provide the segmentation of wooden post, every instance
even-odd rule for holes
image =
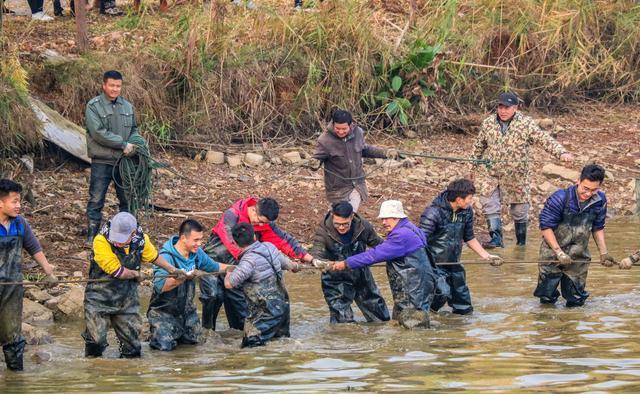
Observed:
[[[635,189],[636,207],[635,214],[638,215],[640,215],[640,178],[636,178],[635,181]]]
[[[79,53],[83,53],[89,48],[89,44],[87,23],[86,0],[76,0],[74,8],[75,8],[75,18],[77,31],[76,34],[76,42],[77,48]]]

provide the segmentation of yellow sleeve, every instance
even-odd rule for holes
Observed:
[[[150,240],[147,234],[144,234],[145,245],[142,254],[142,262],[145,263],[153,263],[158,257],[158,253],[156,249]]]
[[[118,258],[112,250],[110,245],[106,238],[102,235],[97,235],[94,239],[93,246],[94,260],[102,270],[106,273],[110,275],[117,271],[121,266],[120,262]]]

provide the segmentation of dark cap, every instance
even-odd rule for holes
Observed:
[[[500,94],[498,100],[498,104],[500,105],[504,105],[509,107],[511,106],[518,105],[518,100],[517,96],[513,93],[509,92],[508,92]]]

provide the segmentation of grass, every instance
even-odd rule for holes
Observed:
[[[209,3],[178,7],[166,16],[155,15],[151,9],[114,20],[101,19],[91,25],[94,36],[116,31],[127,34],[119,41],[91,51],[71,63],[54,66],[36,62],[29,63],[31,90],[38,95],[46,95],[55,108],[78,123],[82,123],[84,103],[100,91],[100,73],[111,68],[122,70],[125,77],[125,96],[135,104],[142,129],[159,142],[188,136],[219,143],[238,141],[258,143],[266,139],[284,140],[306,138],[318,131],[335,108],[349,108],[364,126],[394,133],[407,126],[419,132],[445,125],[450,114],[474,112],[490,109],[497,92],[515,90],[529,106],[557,112],[583,101],[638,102],[640,98],[640,6],[636,1],[526,0],[409,0],[393,1],[361,0],[327,1],[318,4],[318,12],[293,13],[291,1],[258,0],[259,11],[246,11],[221,0]],[[423,67],[415,67],[416,53],[439,47],[437,57]],[[10,26],[6,34],[20,36],[18,26]],[[14,133],[24,133],[24,126],[16,127]],[[4,89],[0,99],[7,101]]]

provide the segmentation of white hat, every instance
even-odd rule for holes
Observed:
[[[404,211],[403,206],[401,201],[395,200],[387,200],[382,203],[380,208],[380,212],[378,218],[384,219],[387,218],[396,218],[400,219],[408,217],[407,216]]]
[[[133,232],[137,227],[137,221],[134,216],[127,212],[120,212],[113,217],[110,222],[109,236],[108,239],[110,242],[123,243],[127,242],[129,238]]]

